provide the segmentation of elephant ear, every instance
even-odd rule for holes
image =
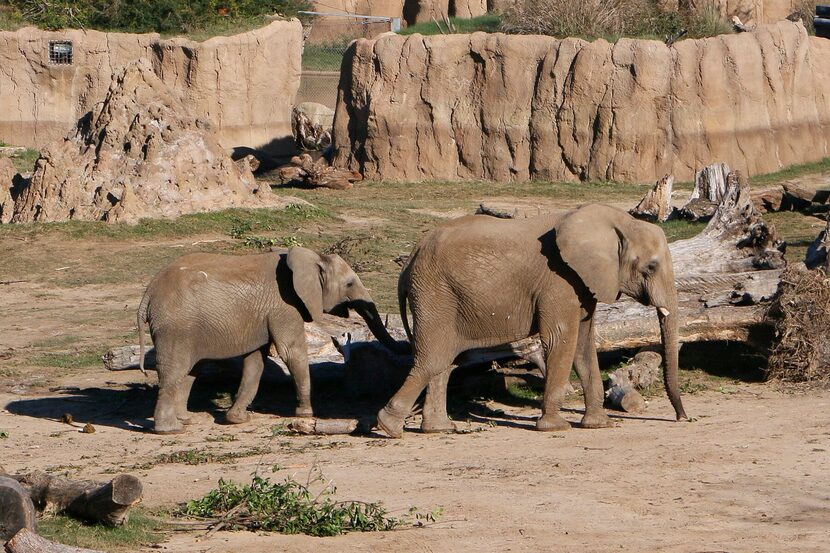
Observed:
[[[563,260],[573,269],[599,302],[612,303],[618,298],[620,291],[620,265],[621,235],[613,222],[619,215],[618,210],[608,206],[590,205],[579,209],[566,216],[555,228],[555,241]]]
[[[293,286],[296,293],[305,306],[313,322],[321,317],[323,312],[322,305],[323,301],[321,275],[323,268],[322,259],[317,253],[303,247],[293,247],[288,250],[286,261],[292,272]]]

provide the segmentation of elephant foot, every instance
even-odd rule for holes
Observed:
[[[313,418],[314,416],[313,409],[309,407],[298,407],[295,411],[295,417],[300,418]]]
[[[180,415],[177,416],[177,419],[181,424],[186,426],[191,424],[192,420],[191,413],[187,412],[187,413]]]
[[[423,419],[420,428],[423,433],[453,433],[457,431],[455,424],[448,418],[441,421],[427,421],[427,419]]]
[[[570,423],[558,414],[547,414],[542,416],[537,420],[536,429],[543,432],[563,431],[571,428]]]
[[[250,419],[250,414],[245,410],[230,410],[226,412],[225,421],[230,424],[240,424],[248,422]]]
[[[580,426],[583,428],[590,429],[607,428],[613,426],[613,422],[604,411],[594,411],[590,412],[586,412],[581,421]]]
[[[153,429],[153,433],[161,435],[179,434],[184,432],[184,426],[177,421],[177,423],[171,425],[167,424],[163,425],[155,424]]]
[[[377,426],[391,438],[399,438],[402,436],[405,417],[396,416],[388,411],[387,408],[382,408],[377,415]]]

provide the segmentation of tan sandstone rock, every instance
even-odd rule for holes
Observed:
[[[0,223],[8,223],[11,219],[14,207],[14,201],[12,197],[13,180],[17,171],[10,158],[0,157]]]
[[[830,41],[809,37],[801,23],[782,22],[747,33],[681,41],[670,47],[658,41],[622,39],[613,45],[601,39],[590,43],[579,39],[476,33],[469,35],[425,36],[385,36],[353,43],[346,55],[334,125],[334,165],[361,172],[366,178],[404,180],[441,179],[521,180],[539,178],[570,181],[596,179],[651,183],[668,173],[680,180],[691,180],[697,170],[720,160],[749,175],[773,171],[787,165],[820,159],[830,154],[830,64]]]
[[[799,9],[804,2],[800,0],[684,0],[694,8],[700,10],[713,6],[726,20],[736,16],[745,24],[755,24],[772,23],[780,21]]]
[[[129,63],[142,59],[151,63],[155,72],[167,85],[180,91],[189,107],[201,118],[213,124],[220,144],[225,148],[246,147],[263,149],[272,153],[293,152],[290,117],[300,80],[302,45],[302,26],[298,20],[272,22],[263,28],[233,36],[216,37],[200,43],[180,38],[162,39],[156,34],[105,33],[91,30],[46,31],[32,28],[0,33],[0,96],[3,108],[0,112],[0,139],[12,144],[37,148],[59,139],[106,94],[113,75]],[[48,52],[51,41],[72,42],[73,58],[70,64],[50,64]]]
[[[174,217],[181,214],[235,207],[261,207],[282,205],[267,186],[259,186],[249,171],[240,171],[209,130],[209,124],[197,118],[186,103],[158,78],[146,61],[138,61],[114,76],[106,97],[90,115],[79,121],[75,132],[43,149],[30,182],[17,199],[12,220],[16,223],[58,221],[74,219],[135,222],[144,217]]]

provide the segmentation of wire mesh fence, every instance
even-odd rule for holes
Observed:
[[[399,29],[400,23],[396,18],[375,17],[338,13],[300,12],[308,17],[305,32],[306,36],[302,60],[302,71],[300,88],[298,94],[297,103],[308,102],[320,103],[334,110],[336,101],[339,76],[343,55],[351,41],[357,38],[370,38],[387,31]]]

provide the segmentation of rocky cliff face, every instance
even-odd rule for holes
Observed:
[[[140,61],[128,66],[113,78],[109,89],[103,100],[89,115],[78,122],[76,131],[65,138],[44,148],[30,181],[15,200],[12,223],[63,221],[75,219],[117,222],[135,222],[144,217],[174,217],[181,214],[236,207],[281,206],[282,202],[272,194],[268,186],[259,187],[249,169],[241,170],[219,145],[209,129],[210,124],[194,115],[188,104],[160,80],[146,61]]]
[[[3,109],[0,113],[0,139],[13,144],[38,148],[61,137],[106,94],[112,75],[131,62],[145,58],[167,85],[181,90],[187,103],[200,117],[213,123],[221,145],[226,148],[241,146],[256,148],[264,146],[277,154],[282,146],[291,146],[290,113],[299,85],[303,29],[298,21],[276,21],[252,32],[229,37],[217,37],[201,43],[180,39],[161,40],[157,34],[129,34],[74,30],[50,32],[27,27],[15,32],[0,32],[0,97]],[[49,63],[49,44],[54,41],[72,42],[72,64]]]
[[[819,159],[830,154],[830,41],[809,37],[801,24],[785,22],[759,28],[757,32],[678,42],[672,48],[656,41],[623,39],[616,43],[492,34],[402,37],[391,35],[355,42],[348,52],[342,73],[334,127],[335,165],[362,172],[366,178],[408,180],[433,179],[522,179],[653,181],[670,172],[679,180],[692,178],[696,170],[719,160],[750,174],[773,171],[790,164]]]

